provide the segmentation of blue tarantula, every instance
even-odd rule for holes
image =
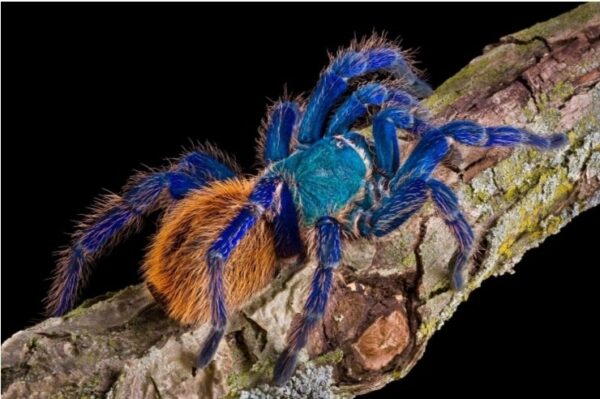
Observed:
[[[306,104],[288,99],[277,102],[269,110],[260,149],[266,167],[254,179],[237,177],[236,168],[225,156],[207,146],[187,153],[176,162],[162,170],[138,174],[125,186],[121,195],[110,195],[99,199],[92,215],[85,219],[60,259],[47,305],[50,315],[61,316],[72,307],[91,263],[110,246],[139,226],[145,215],[157,210],[166,211],[144,262],[143,270],[149,289],[171,317],[183,323],[195,325],[210,321],[210,332],[197,358],[195,368],[203,368],[211,361],[225,332],[229,311],[239,307],[271,280],[276,272],[277,259],[300,255],[308,251],[318,262],[300,318],[291,329],[287,344],[274,369],[274,381],[279,384],[288,380],[295,368],[299,351],[306,345],[310,331],[322,320],[330,295],[334,273],[342,259],[342,245],[345,238],[382,237],[397,229],[431,198],[459,245],[451,276],[453,287],[459,291],[463,285],[463,270],[473,249],[474,234],[460,209],[457,198],[449,187],[432,177],[432,172],[449,152],[451,140],[469,146],[489,147],[525,144],[544,150],[560,147],[566,141],[563,133],[544,137],[510,126],[484,127],[474,122],[461,120],[438,126],[431,124],[420,110],[419,99],[430,94],[431,88],[420,79],[402,51],[394,44],[378,37],[355,44],[337,54],[322,74]],[[415,137],[418,141],[408,158],[401,162],[397,132],[398,128]],[[366,117],[372,124],[372,140],[352,129]],[[389,74],[386,80],[356,83],[356,78]]]

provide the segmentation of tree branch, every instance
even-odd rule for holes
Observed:
[[[349,397],[379,388],[406,375],[422,355],[429,339],[485,279],[511,271],[525,252],[558,231],[577,214],[598,204],[600,197],[600,4],[590,3],[554,19],[501,39],[441,86],[427,102],[437,123],[452,119],[472,119],[487,125],[511,124],[542,133],[568,131],[568,148],[544,153],[525,148],[484,150],[457,146],[451,157],[436,173],[436,177],[454,187],[469,221],[474,226],[479,251],[468,267],[470,274],[465,291],[459,295],[449,290],[448,265],[457,245],[430,205],[395,233],[381,240],[349,242],[345,262],[337,278],[332,305],[321,328],[313,336],[296,375],[285,388],[268,386],[274,360],[283,347],[287,329],[300,311],[314,263],[302,267],[286,267],[268,289],[233,317],[226,338],[210,367],[193,377],[190,371],[207,327],[191,331],[167,319],[142,284],[86,302],[63,318],[52,318],[14,335],[2,345],[2,391],[5,398],[37,397],[76,398],[87,396],[117,398],[218,397],[270,398],[285,395],[289,397]],[[402,146],[405,156],[414,143],[409,141]]]

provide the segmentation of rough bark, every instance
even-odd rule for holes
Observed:
[[[432,207],[427,206],[393,235],[377,241],[357,241],[347,244],[344,264],[337,276],[334,302],[322,326],[316,331],[292,381],[282,389],[268,385],[274,359],[283,348],[287,329],[299,312],[314,264],[286,269],[266,291],[233,317],[226,337],[210,367],[193,377],[190,370],[207,328],[190,331],[167,319],[142,284],[86,302],[63,318],[52,318],[14,335],[2,345],[2,393],[5,398],[40,397],[63,398],[97,397],[122,398],[221,397],[265,398],[278,397],[349,397],[376,389],[405,375],[420,358],[430,337],[484,279],[512,271],[524,252],[554,234],[579,213],[600,202],[600,4],[586,4],[567,14],[501,39],[440,87],[427,102],[437,122],[458,118],[472,119],[488,125],[511,124],[542,133],[568,131],[569,147],[544,153],[525,148],[484,150],[457,146],[448,162],[438,169],[437,177],[451,185],[458,193],[463,208],[477,235],[478,255],[470,262],[467,287],[460,295],[449,290],[448,265],[457,245]],[[406,152],[411,143],[402,145]]]

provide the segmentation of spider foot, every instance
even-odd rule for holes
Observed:
[[[451,284],[452,289],[456,292],[460,292],[464,287],[465,283],[464,272],[464,268],[468,260],[467,256],[463,252],[459,252],[455,259],[454,265],[452,269]]]
[[[273,381],[276,385],[280,386],[285,384],[289,380],[293,374],[297,363],[297,353],[290,352],[287,348],[280,356],[274,368],[273,375]]]
[[[206,340],[202,349],[197,357],[195,365],[192,370],[192,374],[195,375],[197,370],[205,368],[209,364],[213,358],[217,350],[219,344],[224,334],[224,329],[214,329],[210,334]]]

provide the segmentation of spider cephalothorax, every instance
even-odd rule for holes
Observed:
[[[566,142],[563,134],[542,137],[511,126],[483,127],[471,121],[455,121],[437,127],[426,120],[417,100],[429,94],[430,89],[415,73],[397,46],[376,37],[356,44],[338,54],[324,71],[306,105],[294,100],[281,100],[270,107],[260,148],[265,167],[254,179],[237,177],[237,168],[217,151],[204,147],[185,154],[167,169],[135,176],[120,195],[110,195],[99,201],[94,213],[84,221],[60,260],[48,303],[50,315],[62,315],[71,308],[90,263],[118,239],[135,229],[146,215],[156,210],[166,210],[144,264],[144,274],[149,288],[173,318],[183,323],[195,325],[210,321],[211,331],[197,359],[196,367],[202,368],[210,362],[225,331],[229,311],[240,306],[272,279],[276,270],[277,259],[307,253],[319,260],[302,315],[289,335],[288,344],[274,368],[275,382],[284,383],[293,372],[298,353],[306,344],[310,332],[319,322],[327,307],[334,271],[342,260],[342,241],[347,238],[383,236],[393,231],[419,210],[428,199],[432,200],[459,244],[452,274],[452,285],[459,290],[463,284],[463,270],[472,250],[474,235],[459,207],[457,198],[445,184],[432,178],[432,172],[448,153],[450,140],[466,145],[486,147],[526,144],[542,149],[554,148]],[[401,163],[397,132],[399,128],[419,141],[408,157]],[[372,124],[372,139],[352,130],[366,116]],[[392,79],[356,84],[356,79],[388,73]]]

